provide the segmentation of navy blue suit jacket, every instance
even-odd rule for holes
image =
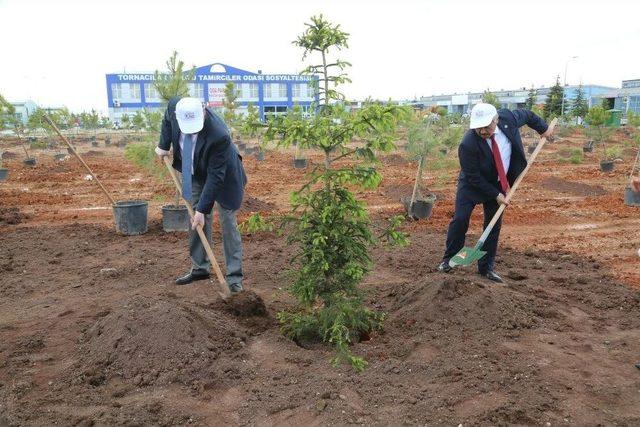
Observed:
[[[195,209],[202,213],[209,214],[216,201],[225,209],[236,210],[241,206],[247,179],[242,163],[242,159],[231,139],[227,127],[221,118],[211,110],[206,109],[203,129],[199,132],[195,147],[193,163],[194,171],[194,179],[203,186],[199,201]],[[174,98],[169,101],[162,123],[159,147],[164,150],[169,150],[173,144],[173,168],[181,172],[182,166],[182,155],[179,142],[180,130],[175,114],[176,105],[180,98]]]
[[[501,191],[491,149],[485,140],[478,135],[475,131],[470,129],[466,132],[458,149],[458,153],[461,169],[458,180],[458,197],[462,196],[476,203],[483,203],[496,198]],[[525,168],[527,162],[519,130],[522,126],[527,125],[541,134],[547,131],[548,126],[545,121],[531,111],[524,109],[510,110],[501,108],[498,112],[499,117],[498,126],[511,143],[512,149],[510,165],[506,175],[511,186]]]

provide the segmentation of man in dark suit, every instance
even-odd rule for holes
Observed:
[[[247,180],[240,156],[235,145],[231,141],[227,127],[220,117],[212,111],[203,107],[202,102],[196,98],[173,98],[169,103],[164,116],[159,143],[156,152],[160,157],[168,155],[173,147],[173,168],[182,173],[182,190],[185,200],[191,200],[195,211],[189,238],[189,244],[192,266],[190,272],[176,280],[176,284],[185,285],[195,281],[209,278],[211,265],[195,229],[202,226],[207,238],[211,242],[211,213],[214,203],[218,206],[226,268],[226,280],[232,293],[240,292],[242,288],[242,247],[240,234],[237,228],[236,212],[240,208]]]
[[[520,127],[527,125],[546,138],[551,136],[548,126],[543,120],[531,111],[524,109],[512,110],[502,109],[498,112],[492,104],[480,103],[474,106],[470,115],[470,129],[466,132],[458,149],[458,153],[461,169],[458,180],[454,214],[448,229],[445,254],[437,270],[445,272],[452,271],[448,261],[464,247],[465,237],[473,209],[478,204],[483,204],[484,212],[484,228],[488,225],[500,204],[506,204],[505,196],[510,187],[527,165],[526,158],[519,131]],[[501,217],[489,235],[482,248],[487,254],[478,261],[478,273],[492,281],[502,282],[501,277],[494,271],[494,264],[501,224]]]

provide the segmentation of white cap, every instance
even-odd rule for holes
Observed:
[[[470,129],[474,129],[481,128],[488,126],[497,114],[497,110],[492,104],[484,103],[477,103],[472,109],[470,115]]]
[[[179,100],[176,106],[175,114],[179,125],[180,131],[185,134],[191,134],[199,132],[202,130],[204,123],[204,117],[203,104],[198,98],[187,97]]]

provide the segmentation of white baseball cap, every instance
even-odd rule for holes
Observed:
[[[179,125],[180,131],[185,134],[191,134],[199,132],[202,130],[204,123],[204,115],[203,104],[198,98],[186,97],[179,100],[176,106],[175,114]]]
[[[484,103],[477,103],[472,109],[470,115],[470,129],[474,129],[481,128],[488,126],[497,114],[497,110],[492,104]]]

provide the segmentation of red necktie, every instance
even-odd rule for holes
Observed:
[[[495,135],[491,135],[492,144],[491,144],[493,156],[501,187],[504,194],[506,195],[510,187],[506,175],[503,164],[498,145],[495,139]]]

